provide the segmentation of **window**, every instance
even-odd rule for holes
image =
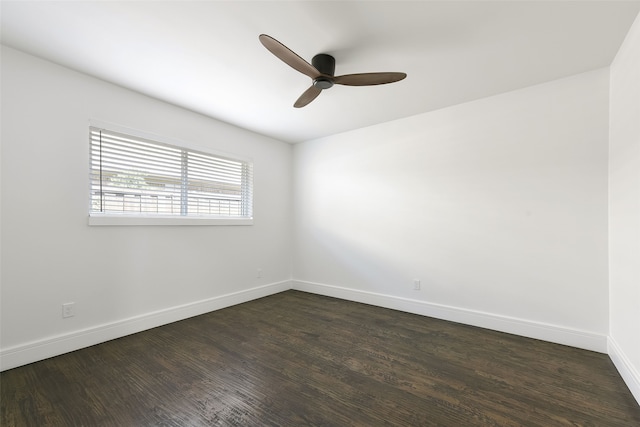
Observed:
[[[232,219],[252,219],[252,166],[250,162],[223,157],[90,126],[90,224],[99,225],[101,221],[91,221],[91,217],[161,218]],[[158,223],[133,220],[132,224]],[[107,220],[107,225],[113,224]]]

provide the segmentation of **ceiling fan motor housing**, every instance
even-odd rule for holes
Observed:
[[[335,59],[333,56],[326,54],[317,54],[312,59],[312,64],[321,74],[331,76],[333,77],[335,72]],[[333,80],[325,77],[319,77],[313,80],[313,85],[320,89],[327,89],[333,86]]]

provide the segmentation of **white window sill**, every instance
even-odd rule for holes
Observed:
[[[226,226],[249,225],[253,225],[253,218],[221,218],[199,217],[178,217],[146,216],[120,215],[113,215],[91,214],[88,218],[88,225],[93,226],[218,226],[222,225]]]

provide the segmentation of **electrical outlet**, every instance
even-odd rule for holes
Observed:
[[[414,290],[420,290],[421,288],[421,281],[418,279],[414,279]]]
[[[257,271],[257,278],[262,278],[262,274],[263,272],[261,268],[258,268]]]
[[[65,318],[76,316],[75,315],[74,301],[69,303],[66,303],[62,305],[62,317]]]

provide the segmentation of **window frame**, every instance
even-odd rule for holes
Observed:
[[[92,168],[91,149],[91,135],[92,129],[99,129],[162,144],[197,153],[210,155],[224,159],[247,163],[253,171],[253,161],[249,158],[214,150],[175,139],[167,137],[92,119],[89,123],[88,130],[89,141],[88,150],[89,165],[88,182],[89,195],[88,206],[88,225],[93,226],[206,226],[212,225],[216,226],[223,225],[235,226],[240,225],[253,225],[253,183],[253,172],[249,176],[251,189],[250,202],[250,217],[236,217],[193,215],[163,215],[159,214],[147,215],[143,213],[134,213],[92,212],[91,201],[92,182],[91,175]]]

